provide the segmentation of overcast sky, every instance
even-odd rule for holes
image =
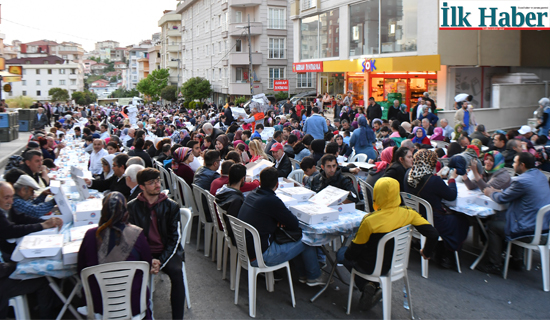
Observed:
[[[112,40],[120,42],[121,46],[136,44],[141,40],[150,39],[152,34],[160,31],[158,24],[164,10],[175,10],[178,0],[95,0],[91,1],[75,0],[0,0],[1,8],[1,16],[0,33],[5,34],[5,42],[10,44],[14,39],[26,42],[45,39],[57,41],[71,41],[82,44],[85,50],[89,51],[94,49],[94,42],[105,40]]]

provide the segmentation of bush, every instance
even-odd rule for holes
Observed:
[[[240,105],[241,103],[245,103],[249,100],[244,96],[243,96],[236,98],[235,101],[234,100],[235,105]]]
[[[26,96],[19,96],[12,99],[7,99],[6,102],[7,103],[9,108],[29,108],[34,103],[34,99],[32,97]]]
[[[183,106],[185,109],[189,109],[189,101],[184,101]]]
[[[195,101],[191,101],[190,103],[189,101],[189,109],[193,109],[193,111],[196,107],[196,103]]]

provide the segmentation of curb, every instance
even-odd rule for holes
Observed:
[[[20,154],[24,149],[25,151],[26,145],[23,146],[19,148],[14,150],[11,154],[0,159],[0,169],[2,169],[3,170],[6,164],[7,164],[10,157],[16,154]]]

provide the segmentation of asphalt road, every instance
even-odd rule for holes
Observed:
[[[428,280],[421,277],[420,258],[419,254],[413,251],[410,258],[409,269],[409,278],[412,294],[412,305],[416,319],[550,319],[550,293],[542,291],[542,274],[540,268],[540,255],[534,251],[533,269],[529,271],[509,271],[507,281],[500,276],[490,275],[468,269],[476,257],[465,252],[460,253],[462,273],[451,270],[442,269],[433,263],[430,264]],[[361,312],[357,306],[360,295],[359,291],[354,291],[351,314],[346,316],[348,287],[337,279],[318,300],[312,303],[308,300],[321,288],[307,286],[298,282],[295,276],[293,282],[296,299],[296,308],[292,307],[287,278],[276,283],[274,292],[267,292],[264,277],[259,277],[257,284],[257,318],[262,319],[365,319],[377,319],[383,316],[381,302],[368,312]],[[246,270],[242,269],[238,305],[234,305],[234,292],[229,289],[229,280],[221,280],[221,271],[216,270],[216,263],[204,255],[202,241],[200,250],[196,251],[196,224],[195,222],[190,244],[186,246],[186,264],[191,300],[191,309],[185,309],[185,319],[248,319],[248,283]],[[169,319],[171,315],[170,298],[170,279],[165,275],[158,277],[154,297],[155,319]],[[399,280],[393,285],[392,304],[392,319],[409,318],[409,311],[403,308],[403,281]],[[347,283],[349,274],[343,266],[338,268]]]

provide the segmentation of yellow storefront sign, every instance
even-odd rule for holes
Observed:
[[[413,72],[440,71],[440,55],[428,55],[426,56],[389,57],[387,58],[376,58],[347,60],[323,61],[323,72],[354,72],[359,73],[372,71],[373,72]],[[365,70],[365,65],[373,65],[370,69]],[[369,64],[365,64],[365,60],[369,62]]]

